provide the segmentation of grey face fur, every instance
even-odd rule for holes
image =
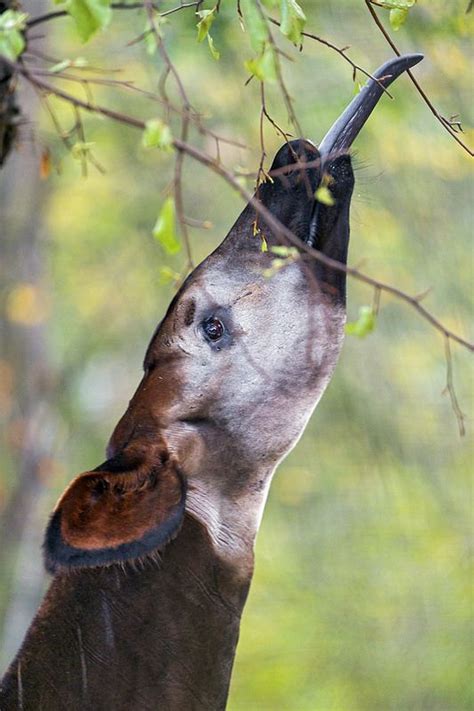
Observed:
[[[345,282],[343,273],[326,269],[302,252],[296,255],[274,274],[267,273],[275,256],[271,248],[281,240],[262,224],[270,251],[262,253],[260,237],[254,234],[255,209],[247,206],[222,245],[195,270],[180,290],[153,338],[146,355],[144,380],[113,436],[109,454],[120,452],[141,433],[159,431],[183,468],[189,485],[185,508],[205,525],[218,552],[228,559],[249,562],[270,480],[277,464],[296,443],[333,372],[341,346],[345,316]],[[325,165],[336,204],[315,206],[314,194],[321,180],[320,155],[314,146],[305,141],[295,141],[280,150],[273,164],[274,180],[260,187],[258,199],[305,244],[314,223],[314,245],[330,258],[345,261],[349,236],[349,209],[354,181],[349,156],[339,156]],[[283,164],[286,174],[278,173]],[[305,160],[309,167],[300,169]]]
[[[181,291],[153,340],[146,359],[146,367],[155,366],[164,353],[181,361],[180,420],[196,426],[218,424],[220,431],[226,433],[241,462],[246,461],[249,467],[274,466],[296,442],[331,376],[341,347],[344,321],[344,284],[339,275],[327,274],[328,279],[323,282],[321,268],[301,254],[270,276],[268,271],[275,256],[271,251],[278,238],[265,232],[270,251],[262,254],[260,237],[252,235],[254,215],[247,209],[220,249],[201,265]],[[320,171],[312,167],[311,174],[292,176],[299,185],[286,187],[284,183],[265,186],[267,204],[278,199],[281,212],[287,212],[303,240],[309,232],[309,222]],[[319,217],[330,226],[321,228],[318,239],[328,255],[337,258],[346,255],[349,236],[349,205],[353,183],[349,159],[344,156],[344,191],[339,189],[339,202]],[[210,320],[223,332],[216,340],[211,340],[205,331]],[[305,179],[311,182],[310,198],[306,192]]]

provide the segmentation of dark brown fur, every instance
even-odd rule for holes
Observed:
[[[216,711],[225,708],[233,660],[238,639],[240,619],[251,577],[244,580],[214,555],[205,531],[194,519],[186,515],[180,535],[165,548],[159,561],[145,560],[142,565],[88,569],[58,575],[54,580],[19,654],[5,677],[0,698],[2,711]]]

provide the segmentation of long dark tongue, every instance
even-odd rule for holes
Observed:
[[[384,92],[382,87],[386,88],[404,72],[419,63],[423,58],[423,54],[409,54],[389,60],[378,69],[369,80],[326,134],[319,147],[322,162],[331,157],[346,153],[359,133]]]

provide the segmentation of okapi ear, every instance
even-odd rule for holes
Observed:
[[[55,508],[48,525],[44,544],[45,562],[48,572],[52,573],[73,568],[103,566],[137,559],[162,549],[178,532],[184,516],[186,488],[184,479],[176,463],[165,453],[157,464],[136,466],[120,457],[110,460],[93,471],[78,476],[65,491]]]

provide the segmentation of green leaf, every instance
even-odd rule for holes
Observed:
[[[417,0],[379,0],[378,4],[383,7],[390,9],[409,9],[416,4]]]
[[[198,42],[202,42],[206,38],[213,23],[216,18],[216,6],[211,10],[203,10],[196,13],[201,19],[197,24],[197,31],[198,29],[197,40]]]
[[[271,252],[282,258],[294,258],[298,257],[298,251],[296,247],[287,246],[283,245],[275,245],[270,248]]]
[[[64,71],[66,69],[70,68],[71,64],[71,60],[67,59],[65,59],[53,65],[49,70],[50,73],[60,73]]]
[[[207,39],[210,51],[213,58],[217,61],[220,57],[220,53],[215,47],[213,39],[210,34],[207,34]]]
[[[158,47],[157,43],[157,39],[155,34],[151,28],[149,22],[147,22],[145,27],[144,42],[146,52],[148,56],[153,56],[156,52]]]
[[[142,145],[146,148],[159,148],[165,151],[171,151],[173,147],[173,137],[169,126],[160,119],[152,119],[147,121],[145,127],[142,137]]]
[[[254,0],[241,0],[240,6],[244,19],[246,29],[249,35],[251,47],[256,53],[261,53],[269,37],[268,29],[266,21],[259,10]]]
[[[264,50],[259,57],[245,61],[244,65],[248,72],[261,81],[275,81],[277,76],[276,58],[274,50],[271,45],[266,45]]]
[[[160,244],[168,254],[175,254],[180,251],[181,246],[176,233],[176,211],[174,198],[170,196],[164,202],[159,214],[153,230],[153,236]]]
[[[323,204],[328,206],[332,206],[335,204],[335,200],[330,190],[327,185],[321,184],[315,192],[315,199],[319,202]]]
[[[398,31],[406,21],[408,14],[408,9],[404,8],[402,9],[398,8],[390,9],[389,17],[390,25],[394,31]]]
[[[262,275],[266,278],[270,278],[276,275],[280,270],[296,261],[299,257],[299,253],[298,248],[284,245],[276,245],[270,247],[270,252],[276,255],[276,258],[272,259],[270,267],[262,270]]]
[[[333,206],[336,202],[333,195],[330,190],[329,187],[333,181],[330,175],[325,172],[322,177],[321,182],[319,186],[315,192],[315,199],[319,202],[325,205],[329,206]]]
[[[69,59],[65,59],[52,66],[49,70],[50,73],[60,73],[69,68],[83,68],[88,66],[88,60],[82,57],[78,57],[73,60]]]
[[[94,33],[107,27],[112,17],[111,0],[69,0],[66,9],[75,21],[80,38],[83,43],[87,42]]]
[[[26,26],[26,22],[28,18],[28,13],[23,12],[19,12],[12,10],[7,10],[0,14],[0,29],[7,31],[14,29],[19,30],[24,30]]]
[[[359,315],[357,321],[347,323],[345,327],[345,332],[350,335],[354,335],[361,338],[366,336],[374,330],[376,325],[376,316],[371,306],[361,306],[359,310]]]
[[[84,57],[80,56],[72,60],[71,66],[75,68],[84,68],[88,66],[90,62]]]
[[[170,267],[165,265],[160,268],[160,284],[164,285],[173,282],[178,282],[180,278],[180,274],[178,273]]]
[[[22,32],[25,28],[28,16],[27,13],[19,12],[12,10],[7,10],[0,15],[0,55],[2,55],[11,61],[15,61],[25,48],[25,41]]]
[[[220,56],[219,52],[215,47],[213,39],[209,32],[210,29],[216,17],[217,8],[215,7],[211,10],[203,10],[196,13],[201,19],[197,24],[198,33],[197,37],[197,41],[200,42],[207,38],[208,45],[212,56],[215,60],[219,60]]]
[[[153,56],[156,52],[159,44],[159,39],[163,37],[162,27],[168,22],[167,17],[161,16],[158,12],[154,11],[153,14],[153,22],[148,19],[146,20],[143,36],[146,52],[149,56]]]
[[[83,161],[81,160],[87,159],[90,154],[92,149],[95,144],[94,142],[88,142],[78,141],[71,147],[71,153],[74,159]]]
[[[280,30],[282,34],[288,38],[291,42],[297,46],[301,45],[302,39],[302,32],[306,23],[306,17],[300,5],[294,0],[281,0],[281,17]]]
[[[25,48],[25,43],[22,35],[17,31],[11,30],[13,31],[4,32],[0,31],[0,55],[2,55],[11,61],[15,61]]]

